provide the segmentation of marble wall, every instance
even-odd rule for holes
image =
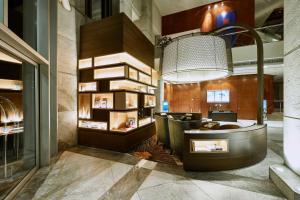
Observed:
[[[87,22],[84,16],[84,11],[85,7],[84,0],[71,0],[72,10],[70,11],[65,10],[59,2],[58,5],[58,13],[57,42],[57,91],[58,113],[58,146],[59,150],[65,149],[67,147],[77,144],[77,56],[79,48],[79,26]]]
[[[293,170],[300,175],[300,158],[299,153],[300,131],[300,95],[299,91],[300,87],[300,40],[299,36],[300,28],[300,0],[284,0],[284,22],[284,67],[284,133],[284,153],[286,164]]]
[[[152,0],[120,0],[120,12],[122,12],[126,14],[135,24],[144,34],[154,45],[155,39],[155,35],[160,35],[161,33],[161,16],[157,7],[154,1]]]

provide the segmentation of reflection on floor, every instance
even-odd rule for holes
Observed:
[[[268,200],[283,199],[282,195],[279,191],[269,179],[268,176],[269,165],[277,163],[283,163],[282,154],[282,128],[278,127],[274,128],[269,128],[269,145],[268,154],[265,160],[258,164],[250,167],[237,170],[205,173],[197,172],[186,172],[179,166],[160,163],[140,159],[131,155],[102,150],[98,150],[84,147],[75,147],[62,153],[57,162],[49,167],[40,170],[20,193],[17,198],[22,200],[31,199],[71,199],[69,200],[83,199],[87,200],[100,199],[149,200],[187,199],[216,200],[223,199],[227,200],[240,199],[261,199]]]

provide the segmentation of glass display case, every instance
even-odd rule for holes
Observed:
[[[151,123],[152,121],[151,117],[145,117],[147,118],[139,119],[139,127],[146,125]]]
[[[225,153],[229,152],[228,145],[228,140],[226,139],[211,139],[209,140],[190,140],[191,152],[192,153]]]
[[[147,93],[147,86],[143,84],[128,80],[112,80],[114,81],[110,81],[110,89],[111,91],[118,90],[123,90],[139,92],[143,93]]]
[[[111,131],[126,132],[134,129],[137,128],[137,123],[138,115],[137,111],[121,112],[111,111],[110,114],[110,129]]]
[[[79,84],[78,88],[79,92],[88,92],[97,91],[97,86],[96,82],[86,82],[84,83],[79,83]]]
[[[80,120],[81,119],[90,119],[91,117],[91,95],[89,94],[79,94],[78,106],[79,110],[78,111]]]
[[[105,79],[110,78],[125,77],[125,66],[120,66],[116,67],[112,67],[100,69],[95,69],[94,72],[94,79]]]
[[[92,108],[95,109],[113,109],[113,101],[114,103],[113,95],[114,97],[113,93],[96,93],[92,94]]]
[[[144,72],[150,75],[151,73],[151,67],[150,67],[142,62],[136,58],[125,52],[121,53],[119,53],[103,56],[95,57],[94,60],[94,65],[97,66],[102,66],[115,64],[126,63],[130,65],[135,67],[135,68]]]
[[[88,59],[83,59],[79,60],[78,64],[78,68],[80,69],[91,68],[92,66],[92,58],[86,58]]]
[[[158,85],[159,75],[157,71],[153,69],[152,70],[152,77],[151,75],[152,81],[152,85],[157,87]]]
[[[156,97],[153,95],[144,95],[144,107],[155,107],[156,105]]]
[[[95,129],[102,130],[107,130],[107,122],[99,122],[93,121],[83,120],[79,120],[78,125],[78,127],[83,128]]]
[[[151,85],[151,76],[145,74],[141,72],[139,72],[139,82],[145,83],[146,84]]]
[[[138,71],[136,69],[130,68],[129,69],[129,78],[134,80],[138,80]]]
[[[115,95],[115,109],[118,110],[136,109],[138,108],[138,94],[134,93],[126,92],[116,92]]]

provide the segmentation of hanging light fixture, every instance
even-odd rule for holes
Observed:
[[[165,81],[180,83],[197,82],[222,78],[232,75],[232,69],[231,60],[228,55],[228,51],[225,40],[220,37],[211,35],[192,35],[190,36],[180,37],[174,40],[170,43],[164,47],[163,64],[162,72],[162,76]]]

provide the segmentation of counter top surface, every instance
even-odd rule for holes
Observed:
[[[266,125],[267,124],[261,125],[253,124],[249,124],[247,127],[246,123],[244,124],[239,123],[241,122],[220,122],[220,125],[230,124],[234,125],[238,125],[242,127],[241,128],[235,129],[216,130],[198,130],[200,129],[184,130],[185,134],[213,134],[228,133],[241,132],[245,132],[258,129],[264,128]]]

